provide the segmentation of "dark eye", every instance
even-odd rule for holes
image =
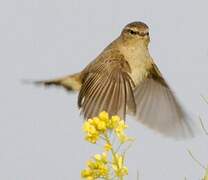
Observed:
[[[138,34],[143,37],[145,36],[149,36],[149,32],[144,33],[146,32],[142,32]]]
[[[133,35],[138,34],[134,31],[132,30],[129,30],[129,33]]]

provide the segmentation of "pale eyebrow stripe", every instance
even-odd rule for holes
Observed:
[[[149,31],[140,33],[141,32],[135,31],[135,29],[126,28],[126,31],[132,31],[136,34],[141,35],[139,36],[144,36],[149,34]]]

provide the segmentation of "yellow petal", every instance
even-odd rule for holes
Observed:
[[[112,116],[111,119],[111,124],[112,128],[116,128],[117,127],[120,120],[121,120],[119,116]]]
[[[92,171],[88,169],[85,169],[81,171],[81,177],[84,178],[88,177],[92,175]]]
[[[99,121],[97,125],[97,129],[100,131],[105,131],[107,127],[106,126],[105,122],[101,121]]]
[[[97,117],[94,117],[92,120],[92,124],[96,126],[99,122],[101,120]]]
[[[99,115],[100,120],[105,121],[105,122],[109,120],[109,115],[106,111],[102,111]]]
[[[87,121],[85,121],[83,125],[83,131],[87,132],[90,126],[91,126],[89,122]]]

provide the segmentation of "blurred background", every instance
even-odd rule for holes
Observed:
[[[197,123],[199,114],[204,120],[205,126],[208,127],[208,105],[205,104],[200,95],[208,95],[208,42],[207,1],[200,0],[196,1],[184,0],[165,1],[161,0],[132,0],[128,1],[110,0],[101,1],[95,0],[1,0],[0,5],[0,112],[0,180],[59,180],[80,179],[80,170],[84,168],[86,160],[93,154],[102,150],[99,146],[93,146],[84,141],[81,129],[83,119],[79,115],[79,111],[77,107],[77,94],[70,94],[62,89],[53,88],[47,89],[30,85],[23,85],[20,79],[47,79],[69,74],[79,71],[98,55],[104,47],[119,35],[123,26],[132,21],[144,21],[149,25],[151,38],[150,50],[155,61],[184,106],[193,117]],[[182,179],[186,176],[188,180],[196,180],[203,176],[203,170],[191,159],[186,150],[191,149],[194,155],[204,164],[208,164],[208,137],[202,134],[191,140],[185,141],[176,141],[162,137],[144,127],[129,117],[127,122],[129,126],[129,134],[137,139],[127,155],[127,165],[129,169],[129,176],[125,179],[136,179],[137,170],[142,180],[156,179],[161,180],[177,180]]]

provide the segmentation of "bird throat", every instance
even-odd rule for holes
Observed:
[[[128,62],[131,68],[131,72],[132,71],[130,75],[136,85],[140,83],[147,75],[148,77],[149,69],[151,66],[152,59],[149,53],[148,46],[143,42],[142,44],[141,42],[139,43],[125,45],[120,47],[120,51],[121,51],[125,58]]]

